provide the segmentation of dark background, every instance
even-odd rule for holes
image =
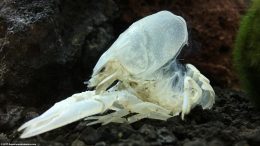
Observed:
[[[100,55],[114,42],[120,33],[121,33],[135,21],[150,14],[163,10],[168,10],[185,18],[187,22],[189,31],[189,46],[183,50],[179,58],[183,63],[193,63],[204,74],[210,79],[212,84],[217,86],[231,88],[239,88],[238,81],[232,68],[231,55],[235,36],[239,26],[240,17],[245,11],[248,4],[242,0],[222,0],[218,1],[208,0],[191,1],[187,0],[182,1],[178,0],[166,0],[162,1],[156,0],[133,0],[119,1],[107,0],[103,1],[79,0],[72,1],[66,0],[5,0],[0,2],[1,9],[0,12],[0,62],[0,88],[3,98],[14,99],[25,105],[33,105],[46,102],[52,98],[65,97],[73,93],[87,89],[82,82],[88,80],[92,72],[92,69]]]
[[[0,5],[0,112],[1,117],[0,124],[0,140],[11,142],[26,142],[47,145],[81,145],[92,145],[96,144],[105,145],[186,145],[255,145],[260,141],[259,114],[247,99],[247,95],[240,91],[239,82],[232,65],[232,53],[235,37],[239,27],[240,18],[247,10],[250,0],[124,0],[18,0],[1,0]],[[187,21],[189,34],[189,46],[184,48],[178,59],[184,63],[193,63],[205,76],[209,78],[217,93],[216,102],[213,110],[209,111],[196,107],[184,122],[178,116],[166,121],[144,120],[131,125],[119,124],[110,124],[106,126],[85,127],[83,122],[70,125],[36,138],[20,141],[16,129],[20,125],[50,107],[53,103],[73,94],[87,89],[83,82],[89,79],[93,68],[98,58],[116,39],[121,33],[135,21],[160,10],[168,10],[183,17]]]

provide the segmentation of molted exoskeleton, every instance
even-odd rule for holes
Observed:
[[[92,78],[89,83],[89,87],[97,86],[97,90],[102,86],[101,90],[105,90],[113,81],[117,79],[122,80],[128,79],[130,74],[134,78],[139,78],[149,80],[154,79],[154,73],[160,68],[172,59],[176,58],[182,47],[186,44],[188,40],[188,36],[186,24],[185,20],[181,17],[173,14],[167,11],[162,11],[155,14],[146,17],[134,23],[123,33],[119,37],[107,51],[101,56],[94,69],[93,73]],[[104,79],[107,83],[104,87]],[[128,76],[126,79],[124,76]]]
[[[122,122],[132,123],[145,118],[164,120],[177,115],[181,114],[182,119],[184,119],[184,115],[189,113],[192,108],[197,105],[201,105],[203,109],[210,109],[214,103],[215,97],[214,91],[210,84],[209,80],[204,76],[191,64],[183,65],[179,64],[176,60],[178,54],[187,42],[188,38],[186,23],[184,19],[167,11],[162,11],[146,17],[134,23],[124,32],[119,37],[114,43],[100,58],[93,71],[92,77],[89,82],[89,87],[95,87],[95,91],[87,91],[75,94],[68,98],[57,103],[52,107],[40,116],[27,122],[18,129],[19,131],[24,130],[21,138],[31,137],[60,127],[83,118],[90,121],[89,125],[99,123],[106,124],[111,122],[124,123]],[[113,113],[101,116],[92,116],[96,114],[102,113],[109,109],[114,111]],[[112,86],[115,80],[117,85]]]

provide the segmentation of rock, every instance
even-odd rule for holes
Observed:
[[[2,133],[0,133],[0,137],[1,145],[5,143],[9,143],[10,142],[6,135]]]
[[[217,139],[215,139],[211,141],[206,145],[211,146],[224,146],[223,142]]]
[[[131,125],[125,124],[120,124],[113,123],[103,126],[99,127],[97,131],[98,135],[102,136],[99,138],[110,142],[115,142],[119,140],[120,139],[125,139],[129,137],[134,131],[130,126]]]
[[[246,137],[249,145],[259,145],[260,143],[260,128],[256,128],[258,129],[252,131],[249,133],[248,134]]]
[[[247,142],[245,141],[241,141],[239,142],[238,142],[234,145],[237,146],[249,146]]]
[[[206,146],[206,145],[205,141],[198,139],[197,140],[191,141],[184,143],[184,145],[182,146]]]
[[[150,140],[156,140],[157,136],[157,134],[153,126],[152,125],[144,124],[139,130],[139,132],[143,134],[143,135],[147,137],[147,141],[148,140],[152,141]]]
[[[79,140],[76,140],[72,142],[71,146],[85,146],[85,143],[84,142]]]
[[[139,145],[143,146],[150,145],[158,145],[158,143],[154,144],[153,142],[149,142],[149,143],[145,141],[141,135],[136,134],[132,134],[128,139],[119,141],[119,142],[113,145],[114,146],[135,146]]]
[[[17,102],[26,105],[40,105],[43,103],[57,101],[57,97],[65,97],[70,95],[85,88],[84,81],[87,80],[96,61],[102,52],[108,48],[114,38],[113,32],[113,28],[111,24],[116,15],[117,7],[112,0],[104,1],[86,0],[88,1],[77,0],[73,1],[65,0],[60,1],[52,0],[9,0],[0,2],[0,56],[1,60],[0,65],[0,86],[1,94],[5,94],[10,101]]]
[[[176,137],[166,128],[164,127],[157,130],[157,132],[158,136],[157,141],[163,145],[172,145],[176,144],[177,140]]]
[[[85,125],[85,129],[81,132],[79,139],[80,139],[86,143],[86,144],[91,145],[95,145],[93,144],[97,143],[101,136],[99,135],[95,129],[91,127],[86,127]]]
[[[106,146],[106,143],[104,142],[99,142],[94,145],[96,146]]]
[[[10,131],[8,130],[15,128],[13,127],[17,126],[18,121],[20,121],[21,120],[23,115],[22,116],[23,107],[17,106],[12,106],[11,105],[7,106],[3,111],[0,111],[0,127],[1,131]]]

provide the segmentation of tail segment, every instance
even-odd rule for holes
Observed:
[[[108,95],[110,94],[95,95],[95,91],[88,91],[76,94],[75,94],[68,98],[57,103],[43,114],[27,122],[21,126],[18,130],[19,131],[20,131],[24,130],[22,135],[19,137],[23,138],[27,138],[30,137],[49,131],[63,126],[69,124],[73,122],[89,116],[104,112],[107,109],[113,104],[116,99],[111,96]]]

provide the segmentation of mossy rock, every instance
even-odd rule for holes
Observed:
[[[246,14],[243,18],[241,22],[239,31],[236,40],[234,54],[233,54],[235,66],[237,69],[241,82],[242,87],[245,89],[250,96],[253,102],[260,108],[260,0],[253,0],[250,8]]]

